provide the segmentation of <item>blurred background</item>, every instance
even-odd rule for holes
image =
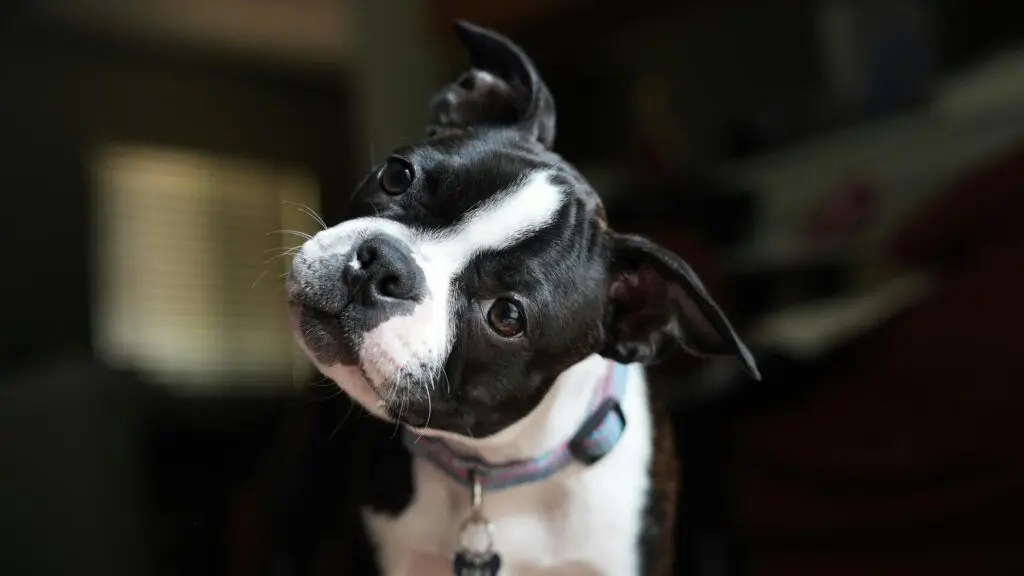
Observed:
[[[0,237],[9,256],[0,289],[0,574],[269,575],[347,574],[337,503],[343,482],[348,402],[316,378],[291,344],[281,286],[288,248],[318,228],[310,211],[336,223],[359,177],[393,147],[422,137],[428,97],[467,66],[449,28],[457,16],[499,29],[528,49],[557,99],[559,114],[557,150],[578,166],[604,196],[616,227],[647,234],[689,258],[758,355],[765,381],[752,384],[726,363],[679,359],[657,368],[653,378],[672,402],[683,460],[679,572],[696,576],[802,574],[1021,574],[1024,507],[1024,385],[1016,343],[1024,315],[1024,5],[983,0],[528,0],[491,2],[465,0],[33,0],[0,7],[0,139],[3,143]]]

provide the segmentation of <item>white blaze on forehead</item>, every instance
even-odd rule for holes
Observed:
[[[552,222],[564,200],[563,191],[552,183],[548,174],[544,172],[536,172],[509,189],[495,194],[484,204],[468,212],[455,228],[447,233],[440,244],[446,251],[450,251],[464,265],[473,256],[483,251],[500,249],[509,247]]]
[[[509,248],[552,223],[565,200],[564,191],[553,183],[548,172],[539,171],[530,174],[509,188],[495,193],[485,202],[469,211],[452,228],[424,232],[382,218],[363,218],[346,222],[320,233],[303,247],[303,256],[313,257],[349,251],[362,239],[377,233],[385,233],[400,239],[409,246],[417,263],[423,270],[428,290],[426,298],[416,306],[412,314],[392,317],[364,335],[358,355],[377,384],[394,376],[406,375],[415,376],[421,370],[436,370],[445,362],[454,334],[451,307],[454,280],[474,257],[484,252]]]
[[[564,191],[551,182],[549,173],[535,172],[512,187],[494,194],[488,201],[470,211],[452,228],[414,237],[411,246],[416,260],[423,270],[429,295],[410,315],[391,318],[366,334],[359,352],[362,360],[380,362],[382,377],[397,373],[396,365],[404,365],[405,371],[436,370],[445,362],[455,334],[451,309],[455,278],[475,256],[486,251],[507,249],[553,222],[564,201]]]

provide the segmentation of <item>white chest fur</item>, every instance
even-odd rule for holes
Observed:
[[[592,466],[574,465],[547,480],[484,494],[483,514],[495,527],[495,547],[502,557],[502,576],[517,576],[551,574],[632,576],[639,573],[640,560],[638,543],[648,491],[652,433],[645,377],[642,368],[632,365],[622,407],[627,423],[623,437],[606,457]],[[425,461],[416,457],[413,462],[414,495],[411,504],[395,518],[364,511],[367,528],[377,547],[377,558],[384,574],[391,576],[449,576],[459,526],[470,511],[470,493]],[[477,453],[486,458],[500,453],[507,459],[519,452],[538,454],[558,442],[563,442],[583,419],[590,395],[608,364],[594,356],[569,370],[558,379],[542,406],[521,422],[494,438],[494,443],[478,445]]]

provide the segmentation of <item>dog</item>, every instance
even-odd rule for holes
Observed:
[[[353,195],[347,219],[307,240],[295,254],[285,283],[296,340],[318,369],[370,414],[390,424],[393,435],[359,440],[361,452],[345,465],[355,480],[340,497],[352,499],[372,547],[378,572],[389,575],[668,574],[672,572],[676,466],[668,418],[648,389],[643,368],[681,347],[700,356],[731,356],[759,380],[755,360],[689,265],[673,253],[644,238],[613,231],[597,193],[572,165],[552,151],[556,122],[555,101],[531,60],[520,47],[499,33],[460,20],[454,29],[468,52],[471,68],[433,97],[426,139],[397,150],[363,179]]]

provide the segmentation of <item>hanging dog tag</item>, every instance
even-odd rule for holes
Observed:
[[[453,559],[453,570],[454,576],[497,576],[501,566],[501,559],[494,549],[493,542],[493,526],[482,514],[482,487],[477,476],[473,473],[472,502],[472,507],[469,515],[459,528],[458,541],[458,547]]]
[[[500,557],[496,554],[492,553],[484,555],[477,555],[472,553],[460,552],[456,554],[453,564],[455,576],[496,576],[500,568]]]

